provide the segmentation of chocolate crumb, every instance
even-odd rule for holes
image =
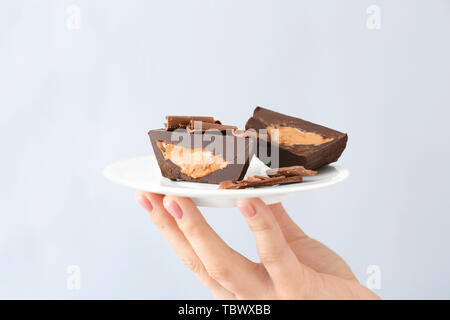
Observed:
[[[184,129],[188,126],[191,121],[200,121],[210,123],[215,123],[215,119],[213,117],[205,116],[166,116],[167,123],[165,123],[165,129],[168,131],[172,131],[178,129]]]
[[[235,182],[230,180],[224,181],[219,184],[219,189],[233,189],[256,188],[269,186],[289,184],[298,182],[302,182],[303,180],[302,176],[293,176],[289,177],[281,176],[274,177],[252,176],[248,176],[247,179]]]
[[[228,130],[237,130],[237,126],[224,125],[217,123],[204,122],[204,121],[191,120],[186,128],[189,133],[200,132],[204,132],[208,130],[217,130],[221,132],[224,132]]]
[[[303,181],[303,176],[309,176],[314,175],[318,172],[316,171],[306,169],[302,166],[293,166],[287,167],[266,170],[268,177],[256,175],[247,177],[245,180],[234,182],[230,180],[220,183],[219,189],[232,189],[255,188],[277,185],[282,185],[296,183]]]
[[[292,166],[288,167],[284,167],[272,169],[267,170],[266,173],[267,175],[272,177],[281,176],[291,177],[292,176],[311,176],[317,174],[317,171],[309,170],[305,168],[302,166]]]

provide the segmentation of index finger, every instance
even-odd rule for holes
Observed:
[[[174,216],[177,223],[205,267],[208,274],[225,288],[238,295],[247,297],[252,294],[255,290],[254,286],[261,285],[256,291],[260,292],[266,288],[263,286],[269,282],[260,280],[269,280],[266,273],[261,272],[262,270],[259,265],[249,260],[228,246],[217,234],[207,222],[191,199],[171,196],[166,196],[163,201],[165,209]]]

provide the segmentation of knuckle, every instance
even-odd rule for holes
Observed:
[[[297,287],[299,291],[298,295],[302,299],[312,299],[316,296],[315,293],[317,289],[322,292],[325,290],[323,278],[321,274],[316,273],[310,274],[307,270],[303,268],[300,276],[296,279]]]
[[[267,250],[261,250],[259,254],[261,261],[264,264],[276,263],[276,262],[280,261],[281,255],[282,254],[278,251]]]
[[[217,281],[225,281],[230,279],[230,271],[228,268],[221,266],[217,267],[210,267],[206,269],[207,273],[211,276],[210,277]]]
[[[162,220],[156,220],[158,221],[154,221],[155,226],[161,231],[164,231],[167,227],[167,223]]]
[[[181,229],[187,238],[194,238],[201,234],[200,228],[198,225],[192,224],[185,224],[187,225],[183,225]]]
[[[301,234],[300,235],[296,235],[290,238],[289,238],[287,242],[292,245],[299,244],[304,244],[304,243],[308,244],[308,242],[312,240],[312,239],[307,236],[308,235]]]
[[[255,233],[268,232],[272,230],[273,229],[273,225],[267,221],[264,220],[257,223],[250,225],[250,229]]]
[[[150,218],[156,227],[161,231],[167,228],[167,220],[161,210],[156,210],[150,214]]]
[[[188,269],[194,273],[194,274],[198,274],[202,271],[203,267],[201,263],[196,259],[194,259],[189,257],[185,257],[181,259]]]

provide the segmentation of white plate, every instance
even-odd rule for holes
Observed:
[[[345,168],[335,165],[330,165],[319,169],[319,173],[314,176],[308,177],[304,177],[303,183],[265,187],[252,189],[230,190],[219,190],[217,185],[212,184],[178,181],[176,182],[166,178],[162,177],[155,156],[145,156],[124,160],[108,165],[103,172],[105,177],[114,182],[132,188],[156,193],[188,197],[192,199],[198,206],[209,207],[234,207],[239,199],[258,197],[262,199],[265,203],[270,204],[285,200],[294,193],[312,190],[333,185],[344,180],[348,177],[349,173]],[[265,170],[269,168],[263,164],[257,157],[253,157],[246,175],[265,175]]]

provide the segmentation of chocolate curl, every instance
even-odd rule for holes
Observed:
[[[256,182],[261,181],[267,179],[267,177],[259,176],[250,176],[248,177],[247,177],[246,181],[251,182]]]
[[[236,183],[230,180],[224,181],[219,184],[219,189],[237,189],[252,188],[250,187],[256,188],[276,185],[280,185],[296,183],[304,181],[302,176],[294,176],[288,177],[282,176],[272,177],[254,176],[250,176],[246,179],[241,181],[236,182]]]
[[[253,130],[245,130],[237,129],[232,131],[232,134],[237,137],[248,137],[255,138],[257,137],[257,133]]]
[[[220,183],[218,188],[221,189],[239,189],[243,188],[242,185],[235,183],[231,180],[225,180]]]
[[[284,176],[280,176],[278,177],[274,177],[262,179],[255,180],[249,181],[247,179],[248,183],[247,187],[253,187],[255,188],[267,186],[271,186],[276,185],[281,183],[285,178]]]
[[[214,124],[216,120],[212,117],[200,116],[166,116],[167,123],[165,123],[165,128],[167,131],[171,131],[182,128],[186,128],[192,120],[193,121],[201,121],[207,123],[212,123]]]
[[[237,130],[237,126],[224,125],[216,123],[213,123],[201,121],[191,120],[189,124],[186,128],[188,132],[192,133],[195,132],[204,132],[208,130],[217,130],[223,132],[227,130]]]
[[[317,171],[309,170],[305,168],[302,166],[292,166],[288,167],[284,167],[266,170],[266,174],[271,177],[282,176],[290,177],[293,176],[311,176],[317,174]]]
[[[301,176],[291,176],[289,177],[285,177],[285,179],[281,182],[279,183],[280,185],[296,183],[301,182],[303,182],[303,177]]]
[[[218,189],[230,189],[228,190],[235,189],[242,189],[246,188],[249,184],[250,183],[246,180],[242,180],[237,182],[233,182],[232,180],[225,180],[227,181],[222,181],[219,185]]]

